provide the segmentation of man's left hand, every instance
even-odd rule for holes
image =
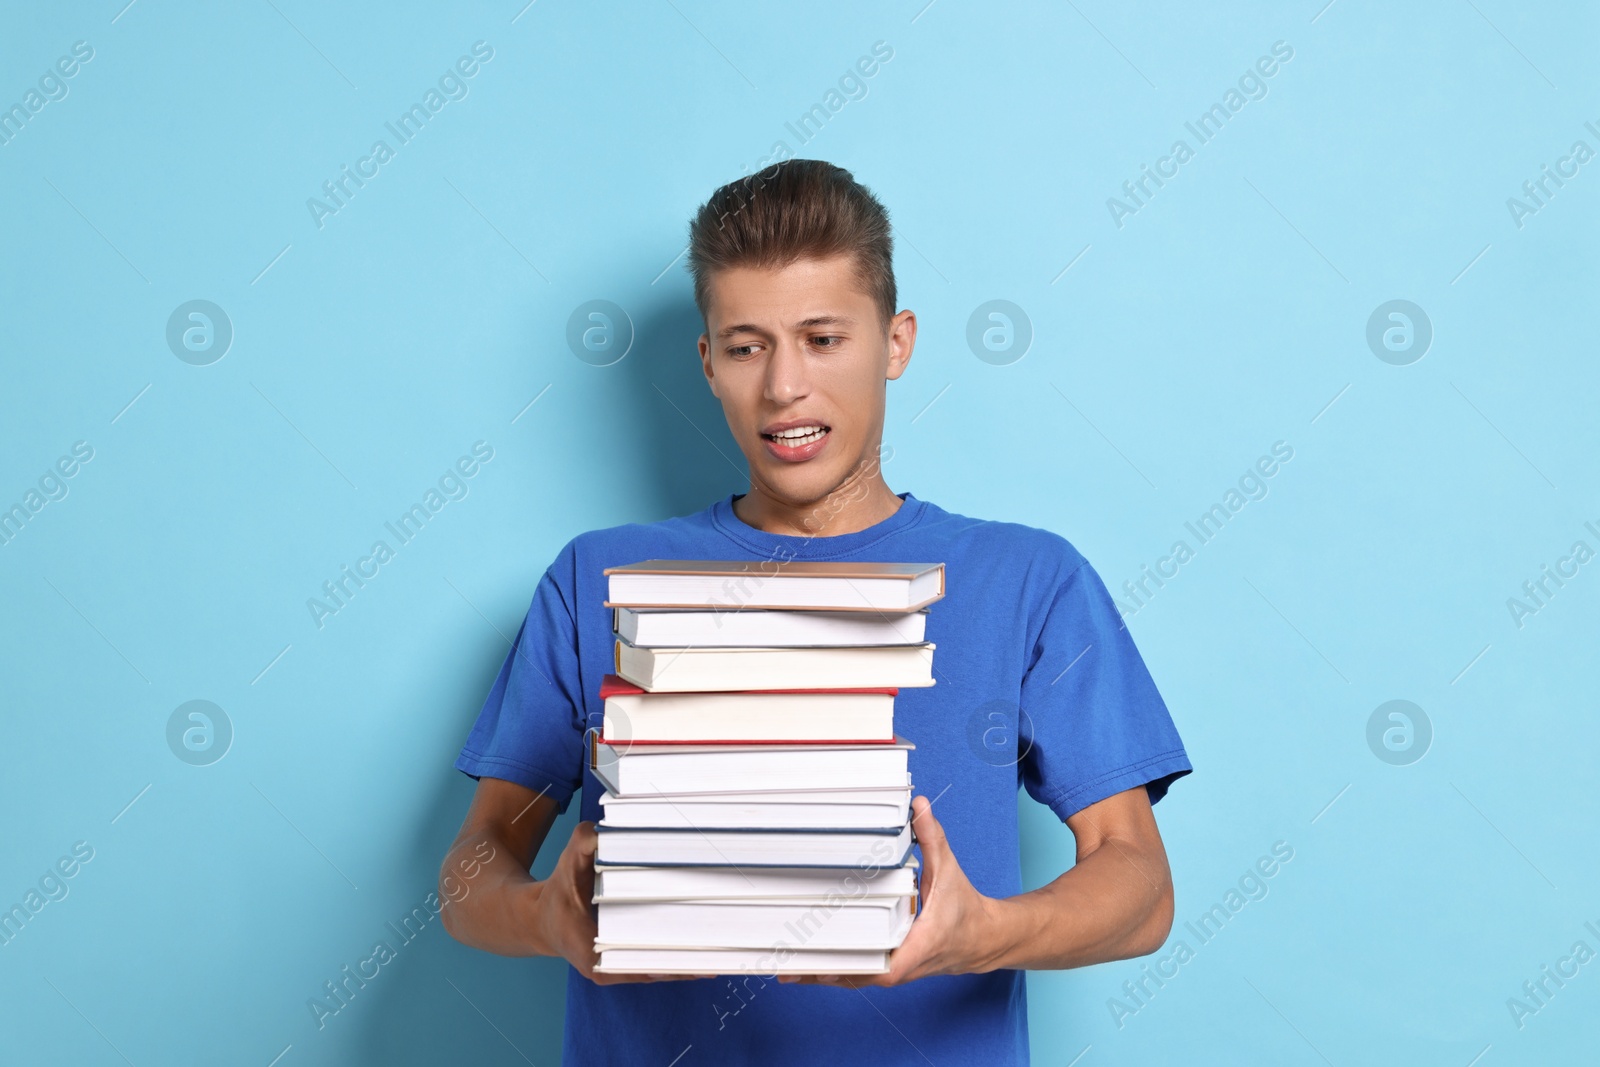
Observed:
[[[887,974],[842,976],[830,975],[784,976],[779,981],[852,986],[891,986],[930,976],[972,973],[991,970],[1000,946],[996,944],[1000,910],[1004,902],[979,894],[964,874],[926,797],[918,796],[912,800],[912,826],[922,854],[920,885],[922,907],[903,943],[890,954]]]

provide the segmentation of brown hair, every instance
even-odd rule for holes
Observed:
[[[875,196],[844,169],[821,160],[791,159],[718,188],[699,209],[690,225],[688,265],[694,280],[694,299],[704,319],[708,308],[710,276],[717,270],[738,266],[780,268],[802,258],[824,257],[842,253],[854,254],[857,281],[878,307],[885,330],[896,311],[896,288],[892,258],[892,236],[888,213]]]

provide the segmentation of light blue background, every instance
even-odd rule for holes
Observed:
[[[499,959],[456,945],[435,921],[319,1032],[306,1003],[427,895],[473,788],[451,765],[548,560],[580,530],[685,513],[743,487],[741,462],[693,358],[698,327],[681,258],[689,214],[715,186],[768,162],[776,145],[851,168],[892,210],[902,302],[922,323],[914,363],[889,393],[887,482],[954,511],[1045,526],[1073,540],[1115,590],[1153,562],[1277,440],[1295,457],[1129,622],[1198,768],[1157,809],[1177,883],[1178,937],[1278,840],[1295,858],[1122,1027],[1106,1003],[1142,971],[1136,960],[1029,977],[1033,1049],[1038,1063],[1537,1064],[1592,1058],[1600,962],[1591,962],[1519,1029],[1505,1002],[1599,923],[1595,692],[1600,563],[1590,563],[1519,629],[1505,603],[1600,521],[1594,336],[1597,161],[1518,228],[1505,202],[1600,123],[1593,8],[1490,0],[1149,6],[911,3],[765,7],[705,2],[378,5],[333,10],[303,1],[10,6],[0,47],[0,104],[9,106],[80,39],[95,55],[0,153],[4,289],[0,504],[9,508],[79,439],[95,456],[0,554],[5,619],[0,907],[17,902],[76,840],[96,855],[0,954],[0,1060],[31,1064],[556,1062],[565,964]],[[480,39],[494,59],[321,230],[305,204]],[[305,604],[481,439],[495,458],[321,630]],[[1105,204],[1280,39],[1295,57],[1121,229]],[[591,298],[625,307],[638,336],[626,359],[596,368],[566,348],[567,316]],[[167,717],[192,698],[224,707],[236,736],[220,763],[190,767],[166,747]],[[222,305],[236,334],[220,362],[192,367],[167,349],[166,318],[192,298]],[[1424,307],[1436,335],[1420,362],[1393,367],[1366,347],[1366,318],[1391,298]],[[1436,733],[1423,760],[1392,767],[1367,748],[1367,716],[1391,698],[1416,701]],[[967,317],[991,298],[1021,305],[1035,333],[1024,359],[995,367],[966,347]],[[786,129],[881,39],[895,54],[807,145]],[[1071,834],[1023,797],[1026,883],[1044,884],[1073,862]]]

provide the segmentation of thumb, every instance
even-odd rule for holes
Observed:
[[[946,867],[955,863],[949,844],[942,827],[933,814],[931,802],[925,796],[916,796],[912,802],[912,827],[916,839],[921,848],[923,866],[920,882],[924,902]]]
[[[572,877],[577,884],[584,886],[592,886],[594,879],[594,859],[597,851],[598,837],[594,822],[582,821],[575,825],[560,861],[568,865]]]
[[[570,851],[579,867],[595,867],[595,855],[600,847],[600,833],[595,828],[595,823],[585,820],[573,826],[573,834],[566,842],[566,851]]]
[[[596,914],[594,900],[596,877],[594,859],[597,848],[597,831],[593,822],[582,821],[576,824],[563,854],[561,862],[567,865],[567,874],[574,892],[586,913],[592,917]]]
[[[597,850],[598,836],[595,822],[585,820],[575,824],[568,846],[575,854],[575,858],[582,862],[591,862]]]

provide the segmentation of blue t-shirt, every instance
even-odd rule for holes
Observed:
[[[1144,784],[1152,802],[1192,768],[1171,717],[1098,574],[1068,541],[1047,530],[956,515],[905,492],[895,514],[860,532],[815,537],[766,534],[736,517],[732,495],[693,515],[584,533],[567,543],[539,582],[531,607],[455,766],[469,775],[507,779],[555,798],[564,812],[581,786],[581,817],[599,821],[602,785],[586,771],[584,732],[602,724],[601,678],[613,668],[613,637],[603,569],[650,558],[944,562],[947,594],[929,607],[925,639],[934,642],[934,687],[901,689],[893,707],[896,731],[916,744],[909,761],[915,793],[938,799],[934,810],[963,869],[978,892],[1000,898],[1021,893],[1018,787],[1063,818],[1118,792]],[[1024,971],[924,978],[898,987],[854,989],[778,982],[750,976],[598,986],[568,968],[564,1064],[672,1064],[697,1064],[937,1063],[942,1067],[1028,1063]]]

